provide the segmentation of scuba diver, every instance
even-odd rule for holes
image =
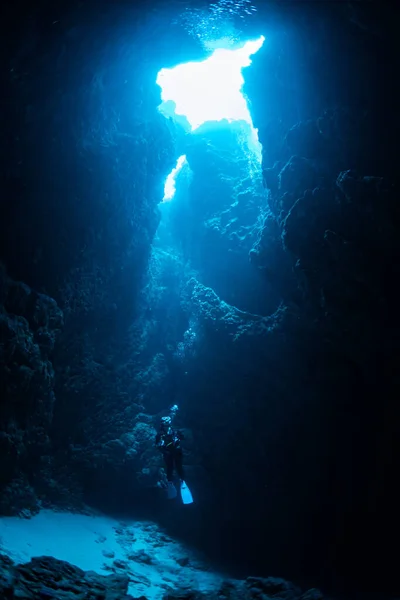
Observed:
[[[181,442],[184,438],[183,434],[179,431],[172,428],[172,422],[178,409],[178,405],[174,405],[170,410],[170,415],[162,418],[159,432],[157,433],[155,442],[157,446],[162,453],[165,465],[167,478],[167,493],[168,499],[173,499],[178,495],[173,480],[175,470],[180,480],[180,491],[182,500],[184,504],[191,504],[193,501],[192,495],[184,479],[183,460],[183,454]]]

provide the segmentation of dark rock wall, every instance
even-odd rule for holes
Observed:
[[[36,508],[35,489],[42,488],[51,491],[53,462],[50,434],[55,405],[55,375],[53,361],[54,346],[63,326],[63,314],[53,299],[43,294],[36,293],[25,284],[9,280],[2,268],[0,274],[0,328],[1,392],[2,399],[0,417],[1,426],[0,441],[2,457],[1,482],[1,513],[7,514]]]
[[[396,436],[398,380],[393,368],[399,349],[399,324],[396,300],[399,249],[398,241],[399,213],[396,199],[398,178],[394,149],[399,122],[395,107],[399,97],[392,86],[399,63],[399,53],[395,43],[393,16],[387,6],[381,12],[365,3],[328,7],[303,7],[291,4],[276,20],[264,14],[272,29],[272,41],[258,53],[246,75],[246,90],[252,101],[252,113],[263,147],[264,182],[274,219],[266,218],[265,228],[251,255],[254,264],[269,277],[271,232],[278,224],[281,234],[280,243],[290,260],[301,298],[294,299],[307,335],[296,338],[310,356],[308,385],[290,391],[302,397],[317,394],[319,407],[303,405],[293,441],[301,455],[304,438],[315,437],[314,456],[297,469],[298,485],[295,493],[291,484],[285,489],[296,495],[301,487],[311,514],[308,523],[318,526],[303,533],[313,544],[330,539],[331,550],[322,561],[329,579],[363,572],[367,565],[389,578],[395,567],[388,553],[379,553],[387,534],[394,540],[400,523],[394,507],[398,500],[393,481],[394,469],[400,456]],[[314,490],[304,476],[307,471],[318,475]],[[274,52],[276,37],[282,44],[280,55]],[[316,333],[317,345],[306,332],[307,328]],[[282,286],[284,303],[292,299]],[[298,458],[284,461],[296,465]],[[260,95],[260,70],[263,90]]]
[[[159,92],[154,80],[160,67],[179,57],[183,44],[188,55],[198,52],[183,30],[177,31],[173,43],[162,35],[173,33],[172,10],[156,12],[133,9],[127,5],[61,4],[55,7],[42,3],[20,20],[17,3],[8,16],[8,35],[3,35],[2,58],[5,95],[1,123],[6,138],[2,146],[0,229],[0,254],[5,266],[2,338],[2,428],[8,457],[2,477],[5,512],[24,509],[24,490],[19,473],[21,469],[29,480],[37,474],[36,454],[52,454],[52,464],[48,474],[52,490],[32,486],[29,509],[36,510],[38,499],[72,505],[78,501],[84,481],[87,488],[96,487],[96,472],[102,486],[126,462],[129,475],[142,472],[142,434],[120,443],[119,437],[136,427],[137,416],[144,408],[138,397],[141,383],[134,380],[142,365],[139,359],[147,340],[140,324],[135,324],[139,296],[153,238],[160,219],[157,205],[162,197],[163,183],[175,160],[173,129],[158,112]],[[33,315],[36,299],[43,304],[44,322],[35,322]],[[53,304],[64,322],[63,326],[51,324]],[[30,376],[35,384],[35,398],[27,390]],[[32,416],[32,403],[42,406],[37,418]],[[35,420],[45,419],[43,436]],[[14,338],[24,347],[14,353]],[[57,328],[57,347],[52,339]]]

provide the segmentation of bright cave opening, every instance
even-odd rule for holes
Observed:
[[[178,159],[176,165],[166,179],[164,187],[164,191],[163,202],[168,202],[174,197],[176,189],[176,180],[182,168],[186,162],[186,155],[181,155]]]
[[[192,131],[194,131],[206,122],[227,120],[228,122],[239,121],[244,121],[252,127],[252,121],[246,99],[242,92],[244,81],[242,69],[251,65],[251,57],[262,47],[265,38],[261,36],[256,40],[248,41],[238,48],[234,49],[218,48],[209,57],[202,61],[184,63],[172,68],[162,68],[158,74],[156,82],[161,88],[161,95],[162,103],[159,110],[169,117],[175,115],[186,117]]]
[[[271,313],[277,301],[268,284],[249,261],[249,252],[256,238],[264,208],[265,199],[261,173],[261,161],[262,149],[251,116],[251,106],[245,93],[244,69],[250,67],[253,57],[264,45],[265,37],[260,37],[232,46],[232,39],[215,40],[206,59],[178,64],[171,68],[163,68],[158,73],[156,82],[160,88],[161,101],[158,111],[176,124],[176,146],[180,151],[172,170],[165,181],[163,198],[160,204],[161,218],[153,250],[161,256],[183,257],[201,283],[215,291],[218,297],[241,310],[258,314]],[[267,305],[264,301],[265,296],[269,298]]]
[[[162,103],[159,107],[160,112],[168,118],[180,117],[185,119],[188,126],[189,131],[194,132],[205,123],[226,121],[229,123],[241,121],[249,126],[248,144],[253,153],[261,160],[261,147],[258,141],[257,131],[254,127],[246,98],[243,93],[244,79],[242,69],[251,65],[251,56],[258,52],[266,39],[261,35],[258,39],[248,41],[236,48],[229,48],[219,47],[207,58],[201,61],[183,63],[171,68],[164,68],[159,71],[156,82],[160,86]],[[180,156],[176,165],[168,176],[165,183],[163,202],[170,201],[174,196],[176,188],[176,180],[186,160],[186,156]]]

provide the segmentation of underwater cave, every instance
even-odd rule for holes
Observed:
[[[174,206],[162,206],[162,222],[155,248],[172,253],[195,272],[202,284],[212,289],[220,299],[243,311],[265,315],[272,314],[280,303],[280,297],[250,263],[249,253],[260,234],[268,209],[262,182],[261,149],[257,131],[253,125],[247,99],[244,94],[243,70],[251,65],[251,57],[263,46],[264,36],[257,39],[239,43],[228,38],[221,40],[206,59],[181,64],[174,67],[161,69],[156,80],[161,89],[160,112],[173,122],[181,141],[179,147],[180,156],[165,182],[163,203],[174,201]]]
[[[4,597],[45,598],[222,598],[310,600],[364,598],[384,600],[398,595],[396,542],[400,533],[398,475],[399,321],[396,290],[400,260],[397,156],[398,94],[393,85],[399,71],[400,56],[394,7],[388,4],[240,0],[147,2],[76,0],[56,4],[41,0],[29,7],[15,3],[1,22],[3,96],[0,225],[0,593]]]

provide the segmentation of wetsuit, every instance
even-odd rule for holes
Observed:
[[[175,469],[180,479],[184,482],[183,458],[183,454],[181,446],[181,442],[184,438],[182,433],[169,427],[167,429],[162,428],[156,437],[156,444],[162,453],[166,468],[167,481],[173,481],[174,468]]]

